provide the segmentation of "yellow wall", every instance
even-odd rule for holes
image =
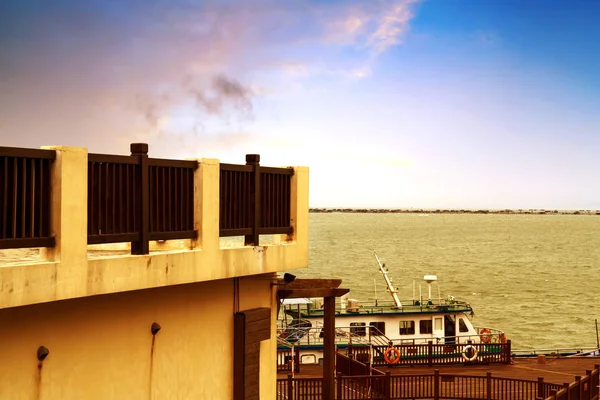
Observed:
[[[229,279],[70,300],[0,310],[0,399],[132,399],[231,399],[233,390],[233,315],[235,308],[233,279]],[[243,278],[239,280],[239,310],[257,307],[275,307],[273,292],[268,275],[257,279]],[[268,399],[275,398],[276,367],[275,362],[275,340],[268,340],[261,343],[261,398]],[[36,352],[41,344],[51,350],[39,373]],[[152,336],[150,332],[151,323],[156,321],[163,327],[155,337],[153,360],[151,361]]]

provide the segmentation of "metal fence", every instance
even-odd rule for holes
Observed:
[[[51,195],[50,178],[52,164],[56,157],[55,150],[44,150],[0,147],[0,249],[13,248],[46,247],[53,247],[55,242],[51,234]]]
[[[426,344],[396,344],[392,346],[399,352],[400,357],[395,360],[395,364],[389,364],[384,358],[385,352],[391,347],[387,345],[359,346],[349,346],[348,352],[355,358],[368,361],[372,347],[373,354],[373,366],[427,365],[429,366],[447,364],[460,364],[468,361],[474,363],[510,363],[511,357],[511,341],[509,340],[504,343],[500,343],[486,344],[482,343],[464,344],[434,344],[431,341]]]
[[[280,168],[262,167],[259,163],[260,159],[259,155],[246,155],[246,165],[220,164],[220,236],[244,236],[246,245],[259,245],[259,235],[270,234],[292,234],[291,217],[291,178],[294,173],[293,168]]]
[[[378,371],[367,375],[357,375],[351,376],[339,375],[335,377],[336,400],[378,399],[383,400],[406,399],[466,399],[489,400],[497,399],[510,400],[565,400],[598,399],[599,371],[600,366],[596,366],[594,370],[586,372],[585,377],[577,377],[575,382],[560,385],[544,382],[543,378],[533,381],[509,378],[495,377],[489,372],[484,376],[472,376],[448,374],[440,374],[437,370],[432,374],[408,375],[392,375]],[[322,378],[294,378],[288,374],[288,378],[277,379],[277,400],[311,400],[321,399]]]
[[[148,158],[148,144],[138,143],[131,145],[131,156],[88,153],[88,244],[131,242],[131,254],[149,254],[149,241],[195,238],[198,233],[194,228],[194,215],[195,187],[194,172],[198,167],[197,161],[158,159]],[[259,165],[260,155],[247,155],[247,165],[220,164],[220,236],[245,236],[247,245],[259,245],[259,234],[292,234],[291,205],[293,168],[272,168]],[[0,147],[0,249],[13,248],[54,247],[55,241],[51,230],[52,200],[52,164],[56,158],[55,150],[46,150]]]
[[[197,161],[154,159],[148,158],[148,146],[144,144],[131,144],[131,156],[88,154],[88,244],[132,242],[132,254],[147,254],[149,250],[149,240],[187,239],[195,237],[193,212],[194,198],[194,171],[197,167]]]

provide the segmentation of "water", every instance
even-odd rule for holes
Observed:
[[[600,319],[598,307],[600,254],[600,218],[595,216],[567,215],[432,214],[425,216],[406,214],[311,213],[309,217],[309,268],[292,272],[299,277],[314,278],[325,277],[343,279],[342,287],[351,288],[350,297],[361,300],[373,299],[375,282],[379,299],[390,299],[373,255],[373,250],[386,259],[389,270],[402,299],[412,299],[414,279],[419,284],[425,274],[436,274],[443,298],[450,294],[471,304],[475,311],[474,325],[492,327],[504,330],[516,349],[596,346],[595,318]],[[427,286],[422,283],[424,294]]]

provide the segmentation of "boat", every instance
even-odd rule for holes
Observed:
[[[507,343],[505,332],[498,329],[487,327],[477,327],[472,324],[474,313],[470,304],[456,299],[452,296],[442,297],[436,275],[426,275],[422,278],[427,290],[422,290],[420,282],[417,296],[416,285],[413,281],[413,297],[409,300],[400,300],[398,289],[393,286],[385,260],[373,252],[391,299],[363,303],[346,295],[337,300],[335,313],[336,349],[340,351],[360,348],[367,349],[361,353],[365,361],[395,364],[400,360],[421,357],[425,354],[419,347],[430,346],[429,352],[439,353],[435,357],[446,356],[473,362],[483,351],[482,345],[486,345],[485,350],[492,351],[494,345]],[[295,362],[302,364],[322,363],[323,345],[323,299],[283,299],[278,320],[278,344],[280,349],[294,349]],[[437,288],[437,296],[433,295],[434,284]],[[500,346],[496,346],[496,351],[501,351]]]

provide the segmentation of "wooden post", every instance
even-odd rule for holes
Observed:
[[[261,217],[260,212],[261,200],[260,196],[261,192],[260,179],[260,155],[256,154],[248,154],[246,157],[246,165],[251,165],[253,168],[253,178],[250,187],[249,212],[249,220],[252,231],[251,235],[245,235],[245,245],[258,246],[259,244],[259,233]]]
[[[538,382],[537,394],[537,398],[544,398],[544,378],[542,377],[538,377],[537,383]]]
[[[385,373],[384,396],[386,400],[390,400],[391,398],[392,389],[391,388],[391,374],[389,371]]]
[[[581,376],[578,375],[576,376],[575,377],[577,392],[577,396],[575,397],[579,400],[583,399],[582,398],[582,391]]]
[[[506,364],[510,364],[511,360],[511,340],[507,340],[505,348],[505,357],[504,361]]]
[[[593,371],[591,370],[586,370],[586,375],[588,379],[588,391],[587,398],[591,399],[596,397],[599,391],[598,384],[599,386],[600,382],[598,378],[598,371],[596,367]]]
[[[287,398],[288,400],[292,400],[294,399],[293,386],[293,379],[291,374],[288,374],[287,385]]]
[[[348,349],[347,347],[348,354],[348,358],[353,359],[354,359],[353,354],[353,350],[351,340],[348,344]]]
[[[437,370],[434,370],[434,377],[433,375],[434,383],[434,400],[439,400],[440,396],[440,387],[439,370],[435,369]]]
[[[131,247],[131,254],[140,255],[149,253],[149,182],[148,177],[149,173],[148,158],[148,144],[144,143],[133,143],[130,145],[131,155],[139,157],[139,173],[138,178],[139,186],[139,191],[135,194],[137,202],[137,232],[139,236],[137,241],[132,242]]]
[[[433,343],[432,341],[428,341],[428,365],[430,368],[433,364]]]
[[[342,378],[343,374],[340,372],[338,372],[336,377],[337,395],[337,399],[343,399],[342,392]]]
[[[323,329],[324,333],[323,348],[324,355],[323,364],[323,400],[334,400],[335,394],[334,380],[335,346],[335,296],[324,297],[324,316]]]
[[[569,389],[570,383],[566,382],[564,382],[563,385],[563,390],[565,390],[566,394],[566,399],[569,400],[571,399],[570,395],[570,391]]]
[[[486,398],[487,400],[491,400],[492,398],[492,375],[490,371],[486,372]]]

